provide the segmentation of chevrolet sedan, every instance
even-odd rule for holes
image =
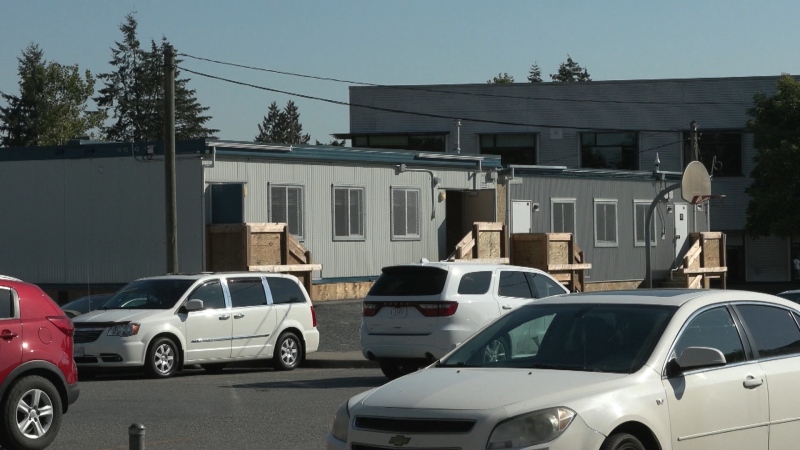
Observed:
[[[654,450],[727,449],[757,450],[796,449],[800,436],[800,311],[797,304],[771,295],[740,291],[688,290],[637,290],[577,294],[542,300],[520,307],[491,323],[457,348],[427,368],[351,398],[337,410],[327,441],[328,450],[421,449]],[[486,348],[500,337],[512,344],[503,357],[487,358]]]

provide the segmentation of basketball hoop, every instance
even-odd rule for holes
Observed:
[[[726,195],[722,194],[712,194],[708,195],[694,195],[690,203],[694,205],[701,205],[705,203],[712,207],[719,208],[723,206]]]

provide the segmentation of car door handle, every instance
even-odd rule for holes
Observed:
[[[217,318],[220,320],[228,320],[230,317],[230,315],[226,315],[228,314],[220,316]]]
[[[14,333],[9,330],[3,330],[0,334],[0,338],[7,340],[10,340],[18,336],[18,334]]]
[[[244,317],[245,315],[241,313],[233,315],[234,319],[239,319]]]
[[[514,308],[510,305],[504,305],[503,304],[502,309],[506,310],[510,310]]]
[[[763,384],[764,381],[763,378],[756,378],[752,376],[748,376],[744,382],[743,383],[744,387],[747,388],[751,388],[749,389],[755,388]]]

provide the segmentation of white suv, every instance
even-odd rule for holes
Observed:
[[[142,366],[153,377],[170,377],[184,365],[198,364],[210,372],[220,372],[228,362],[264,359],[272,359],[277,370],[291,370],[298,366],[306,354],[316,351],[319,343],[315,311],[306,291],[294,276],[270,273],[242,272],[238,273],[171,275],[139,279],[128,284],[95,311],[75,317],[74,358],[81,373],[91,373],[101,368]]]
[[[414,371],[442,357],[487,323],[505,313],[534,299],[569,293],[564,286],[546,273],[536,269],[509,265],[471,262],[429,262],[424,260],[417,264],[385,267],[364,300],[360,335],[362,352],[367,359],[378,361],[384,374],[392,379]],[[509,349],[509,343],[499,340],[486,349],[485,359],[502,358]]]

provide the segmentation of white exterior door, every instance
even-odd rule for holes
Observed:
[[[520,201],[516,200],[512,202],[512,222],[511,233],[531,233],[531,201]]]
[[[675,212],[674,216],[675,230],[674,243],[675,247],[675,258],[681,258],[683,247],[688,237],[688,208],[686,204],[675,204],[674,207]]]

